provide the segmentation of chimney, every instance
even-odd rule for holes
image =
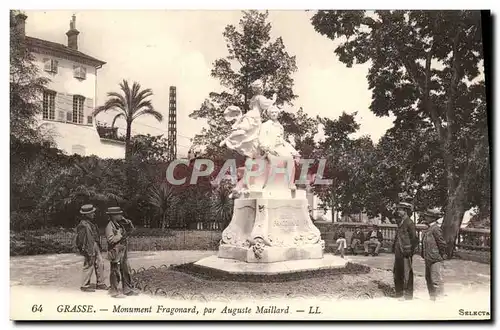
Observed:
[[[25,28],[27,16],[25,14],[21,13],[20,13],[15,16],[15,18],[16,28],[22,38],[23,37],[25,36]]]
[[[78,38],[79,32],[76,28],[76,17],[74,14],[71,21],[70,22],[70,28],[68,32],[66,34],[68,38],[68,47],[73,49],[78,50]]]

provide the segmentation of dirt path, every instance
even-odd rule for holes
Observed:
[[[81,271],[83,264],[83,257],[73,254],[60,254],[56,255],[45,255],[10,257],[10,277],[11,285],[51,286],[61,288],[79,288],[80,283]],[[214,254],[214,251],[166,251],[144,252],[130,252],[129,257],[130,264],[132,268],[137,269],[141,267],[147,268],[151,266],[155,266],[186,263],[196,261],[200,259]],[[105,261],[105,273],[107,277],[109,273],[109,262]]]
[[[457,315],[459,306],[485,310],[490,309],[490,265],[460,260],[446,260],[444,274],[447,306],[449,313],[441,312],[437,305],[429,305],[429,300],[425,285],[423,260],[417,255],[414,259],[415,285],[415,302],[403,302],[407,309],[402,310],[401,315],[395,315],[389,305],[394,304],[395,299],[373,295],[374,299],[364,299],[362,305],[366,304],[366,309],[361,308],[358,301],[355,309],[358,314],[348,317],[352,311],[346,309],[346,303],[356,297],[344,297],[336,303],[332,305],[331,301],[337,301],[335,286],[340,283],[347,288],[355,288],[364,285],[380,283],[391,286],[393,255],[382,254],[376,257],[346,256],[347,261],[368,265],[373,269],[369,274],[339,278],[307,279],[285,283],[247,283],[235,282],[227,283],[207,282],[196,278],[185,280],[186,274],[172,274],[178,281],[171,280],[174,289],[181,293],[176,299],[174,305],[188,303],[199,296],[213,303],[226,303],[232,305],[247,299],[256,299],[265,296],[267,302],[272,300],[292,302],[298,299],[310,299],[310,292],[319,293],[313,297],[317,303],[323,303],[327,306],[338,306],[329,312],[336,319],[364,319],[385,319],[398,318],[408,314],[408,308],[413,311],[412,318],[437,318],[460,319],[465,317]],[[14,257],[10,259],[11,300],[14,307],[13,311],[19,315],[28,303],[40,301],[40,297],[55,296],[60,303],[82,301],[92,302],[100,301],[105,305],[112,306],[118,302],[107,296],[106,292],[84,293],[79,290],[83,257],[72,254]],[[130,252],[130,266],[135,269],[192,262],[214,254],[214,251],[156,251],[152,252]],[[142,305],[155,301],[170,302],[170,298],[152,297],[142,293],[139,297],[126,298],[126,305],[137,300]],[[381,310],[379,304],[384,302],[383,312],[373,314],[369,310]],[[99,314],[106,319],[112,319],[116,314]],[[65,318],[69,317],[52,311],[54,317]],[[105,262],[105,275],[109,274],[109,263]],[[233,300],[223,297],[225,291]],[[176,288],[176,281],[183,284]],[[396,306],[402,306],[400,301]]]

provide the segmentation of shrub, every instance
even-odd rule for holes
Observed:
[[[70,243],[64,243],[60,242],[50,239],[43,239],[39,237],[34,236],[30,234],[22,233],[24,234],[11,234],[10,241],[10,256],[29,255],[52,254],[67,253],[71,253],[75,252],[75,251]]]

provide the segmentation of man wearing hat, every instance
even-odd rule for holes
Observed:
[[[422,214],[420,222],[427,225],[427,229],[423,232],[422,241],[422,248],[421,255],[425,262],[425,276],[428,290],[431,300],[435,301],[440,296],[443,294],[443,284],[442,275],[443,261],[447,258],[446,253],[447,244],[443,237],[441,229],[437,222],[437,220],[441,217],[440,213],[433,210],[428,210]]]
[[[383,237],[382,232],[381,232],[376,224],[373,224],[366,238],[366,241],[364,241],[364,248],[365,256],[369,256],[369,251],[370,245],[375,246],[375,249],[371,256],[377,256],[379,253],[379,251],[383,241]]]
[[[82,218],[76,229],[75,245],[80,254],[84,256],[83,275],[81,290],[87,292],[91,292],[96,291],[90,285],[93,270],[95,270],[97,280],[96,289],[107,290],[108,288],[104,282],[104,265],[101,253],[99,230],[94,221],[96,208],[90,204],[86,204],[81,207],[80,212]]]
[[[137,293],[133,291],[131,283],[130,267],[128,262],[127,247],[127,236],[135,229],[131,221],[123,217],[123,212],[120,207],[109,207],[107,213],[109,216],[110,220],[105,230],[105,234],[108,242],[108,259],[110,262],[110,284],[111,288],[109,293],[114,297],[119,298],[132,295],[137,295]],[[121,294],[118,286],[120,281],[122,282],[123,294]]]
[[[412,261],[413,255],[418,244],[418,238],[415,227],[409,216],[413,210],[412,204],[404,202],[402,202],[397,205],[397,224],[396,235],[394,241],[393,249],[395,257],[393,272],[396,293],[396,297],[408,300],[413,299],[413,276]]]

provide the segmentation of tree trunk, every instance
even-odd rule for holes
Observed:
[[[447,254],[450,258],[453,255],[456,239],[458,235],[465,211],[465,186],[461,183],[455,190],[453,194],[448,197],[445,216],[442,226],[443,234],[445,240],[447,244]]]
[[[461,176],[460,182],[452,189],[448,188],[448,198],[445,216],[442,226],[443,234],[444,238],[447,243],[448,256],[452,256],[456,240],[463,218],[465,211],[465,207],[467,195],[466,189],[472,174],[476,169],[476,161],[481,151],[485,146],[484,141],[478,141],[474,149],[468,157],[469,161],[467,166]]]
[[[128,161],[130,160],[131,156],[131,126],[132,122],[127,121],[126,133],[125,146],[125,160]]]
[[[126,195],[129,200],[132,200],[135,192],[133,185],[133,169],[131,159],[131,122],[127,122],[126,136],[125,143],[125,165],[126,181],[126,185],[127,193]]]

